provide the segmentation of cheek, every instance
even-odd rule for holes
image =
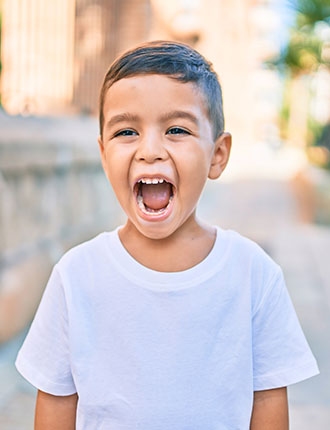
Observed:
[[[179,192],[182,198],[185,198],[189,204],[190,203],[195,204],[198,200],[201,194],[207,179],[207,173],[203,172],[203,168],[187,169],[184,177],[180,183],[180,188]]]
[[[123,178],[127,178],[127,173],[129,168],[128,163],[128,157],[124,154],[111,148],[107,151],[105,164],[106,164],[107,175],[112,184],[119,181],[122,182]]]
[[[121,189],[124,184],[123,171],[123,166],[118,163],[107,162],[106,165],[106,170],[105,172],[108,179],[114,191],[116,191],[115,192],[117,196],[120,189],[120,193],[122,193]]]
[[[211,160],[209,154],[204,151],[198,151],[197,152],[195,148],[194,152],[190,152],[191,155],[186,156],[184,161],[181,166],[181,177],[185,184],[191,188],[195,188],[199,190],[203,187],[208,176],[210,165]]]

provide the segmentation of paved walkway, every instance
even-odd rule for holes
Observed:
[[[298,222],[298,210],[287,182],[251,179],[232,182],[210,182],[201,201],[200,216],[224,227],[235,229],[260,243],[269,254],[283,267],[289,290],[306,335],[319,363],[321,375],[293,386],[289,388],[291,424],[291,430],[328,430],[330,426],[330,268],[329,260],[330,250],[330,228],[313,225],[305,225]],[[29,430],[33,428],[33,420],[35,392],[16,372],[13,365],[14,357],[25,334],[0,349],[0,430]]]
[[[19,375],[14,366],[14,361],[18,350],[26,334],[22,333],[21,335],[6,344],[4,347],[0,348],[0,430],[33,430],[33,421],[35,398],[36,390]]]
[[[329,262],[330,248],[330,227],[299,223],[299,211],[290,186],[287,181],[254,180],[250,179],[221,184],[209,183],[202,201],[200,215],[226,228],[234,229],[258,242],[283,269],[289,291],[305,334],[316,357],[320,368],[320,375],[289,387],[290,413],[290,430],[330,430],[330,266]]]

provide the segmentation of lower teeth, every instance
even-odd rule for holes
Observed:
[[[158,210],[156,210],[149,208],[147,209],[143,202],[143,197],[140,195],[137,196],[137,201],[140,208],[143,212],[149,215],[153,215],[151,214],[157,215],[165,211],[169,206],[173,198],[173,196],[170,197],[167,206]]]

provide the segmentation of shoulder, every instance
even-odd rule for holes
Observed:
[[[220,234],[226,239],[230,255],[233,260],[237,266],[240,262],[242,263],[256,265],[261,265],[266,266],[270,268],[278,269],[279,267],[267,252],[257,243],[251,239],[233,230],[224,230],[220,229]]]
[[[225,263],[227,276],[242,288],[247,289],[250,291],[254,301],[258,302],[264,295],[271,286],[276,284],[279,279],[283,277],[282,271],[280,267],[266,251],[257,243],[233,230],[224,230],[220,229],[220,234],[227,243],[226,248],[227,249]]]
[[[110,239],[114,232],[102,232],[96,236],[71,248],[61,257],[56,265],[57,269],[60,273],[65,272],[68,270],[73,271],[83,271],[89,267],[95,266],[101,263],[105,256],[107,248],[107,240]]]
[[[73,247],[66,251],[60,259],[58,263],[62,265],[81,257],[89,254],[99,248],[103,240],[105,233],[101,233],[96,236]]]

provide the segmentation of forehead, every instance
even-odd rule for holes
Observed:
[[[154,74],[148,74],[146,75],[138,75],[124,78],[114,83],[106,92],[104,103],[104,116],[115,111],[146,110],[155,114],[175,110],[188,110],[198,117],[202,119],[208,118],[205,97],[201,89],[193,82],[182,82],[170,76]]]

